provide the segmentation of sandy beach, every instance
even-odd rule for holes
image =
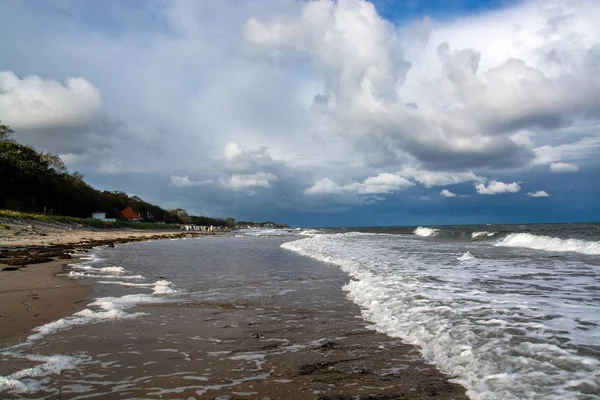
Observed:
[[[82,363],[77,370],[68,369],[52,377],[52,385],[57,388],[62,398],[77,398],[82,384],[98,398],[116,396],[154,398],[251,399],[255,398],[290,399],[466,399],[465,390],[422,359],[417,348],[367,328],[367,323],[359,318],[360,308],[345,299],[341,290],[332,291],[325,285],[325,297],[333,302],[326,309],[297,298],[302,305],[281,303],[279,297],[268,296],[259,302],[240,300],[228,302],[203,301],[141,305],[136,310],[149,315],[142,321],[150,328],[143,328],[136,321],[85,326],[60,332],[61,339],[41,348],[59,355],[85,351],[86,357],[104,362]],[[91,288],[75,280],[54,276],[75,260],[59,259],[50,262],[21,266],[0,272],[0,302],[3,308],[0,323],[0,348],[21,342],[32,328],[72,314],[92,301]],[[180,237],[186,233],[175,232],[60,230],[53,232],[45,231],[46,236],[25,235],[7,245],[4,241],[3,261],[20,257],[10,257],[10,252],[41,256],[48,250],[59,252],[76,251],[98,245],[161,238]],[[5,360],[0,367],[0,376],[8,376],[38,363],[17,357]],[[120,296],[130,292],[128,287],[112,288],[102,295]],[[104,378],[83,380],[81,368],[85,368],[85,374]],[[39,397],[36,393],[21,393],[22,398]],[[335,277],[335,288],[344,282]],[[45,248],[42,243],[54,243]]]
[[[0,342],[20,334],[25,334],[35,327],[45,324],[71,314],[85,305],[91,291],[89,287],[74,280],[62,278],[56,276],[67,264],[68,260],[60,260],[41,264],[31,265],[16,270],[0,272],[0,302],[1,306],[0,315]]]
[[[72,261],[69,252],[83,252],[92,247],[102,245],[112,246],[119,243],[173,238],[200,235],[200,232],[191,232],[123,229],[117,230],[106,230],[56,223],[47,223],[36,221],[12,221],[2,220],[1,223],[8,229],[0,229],[0,342],[15,336],[26,334],[33,328],[68,315],[85,306],[91,289],[73,279],[55,277]]]

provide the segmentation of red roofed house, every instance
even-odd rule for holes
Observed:
[[[128,221],[133,222],[138,222],[143,221],[143,219],[139,213],[134,212],[132,208],[128,207],[121,211],[121,213]]]

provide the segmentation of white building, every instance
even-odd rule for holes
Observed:
[[[116,222],[116,219],[114,218],[106,218],[106,213],[99,211],[92,213],[92,218],[95,219],[101,220],[107,222]]]

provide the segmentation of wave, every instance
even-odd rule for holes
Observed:
[[[463,256],[457,257],[458,262],[459,261],[466,261],[471,260],[475,258],[473,254],[468,251],[461,255]]]
[[[564,239],[547,236],[540,236],[528,233],[511,233],[499,241],[494,245],[504,247],[519,247],[552,252],[572,252],[589,255],[600,255],[600,242],[587,241],[578,239]]]
[[[112,273],[119,274],[125,272],[125,269],[122,267],[113,266],[109,267],[97,268],[89,266],[78,264],[70,264],[69,266],[73,268],[80,269],[88,271],[93,271],[107,273]]]
[[[474,239],[481,236],[485,236],[490,237],[494,236],[497,232],[492,232],[484,231],[482,232],[472,232],[471,237],[473,239]]]
[[[439,229],[423,227],[419,227],[415,229],[413,233],[418,236],[426,237],[438,235],[437,234],[439,231]]]
[[[322,233],[318,230],[316,229],[307,229],[302,231],[298,233],[303,236],[312,236]]]
[[[590,390],[598,390],[594,381],[600,362],[593,357],[576,354],[571,347],[577,342],[584,343],[595,340],[594,332],[582,333],[568,327],[572,306],[562,307],[564,301],[561,296],[555,297],[523,295],[511,288],[495,288],[491,292],[476,283],[482,271],[498,278],[523,268],[519,261],[514,265],[494,260],[482,259],[480,265],[467,265],[457,269],[455,263],[436,262],[447,256],[448,243],[442,240],[439,245],[422,242],[423,247],[416,245],[414,240],[381,236],[376,240],[358,236],[325,234],[282,244],[281,248],[321,261],[337,265],[352,278],[344,287],[349,299],[360,306],[362,318],[371,323],[370,328],[417,346],[425,358],[466,388],[468,397],[482,399],[505,398],[529,398],[531,393],[541,392],[540,398],[576,398],[590,381]],[[582,314],[593,316],[593,306],[582,305]],[[473,253],[466,252],[457,260],[464,261],[474,259]],[[538,265],[539,273],[545,272],[545,265]],[[520,282],[523,287],[529,287],[530,281]],[[564,337],[571,337],[571,341],[563,345]],[[427,249],[439,251],[420,251]]]

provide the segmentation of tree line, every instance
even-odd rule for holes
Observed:
[[[233,226],[236,221],[232,218],[223,219],[189,215],[184,209],[165,210],[159,206],[148,203],[136,196],[129,196],[123,191],[98,191],[83,181],[84,176],[78,172],[70,173],[59,155],[36,151],[33,147],[17,143],[12,137],[13,130],[0,122],[0,209],[7,209],[19,211],[89,218],[93,212],[101,211],[106,213],[108,218],[125,219],[120,212],[129,206],[147,222],[158,222],[221,226]]]

